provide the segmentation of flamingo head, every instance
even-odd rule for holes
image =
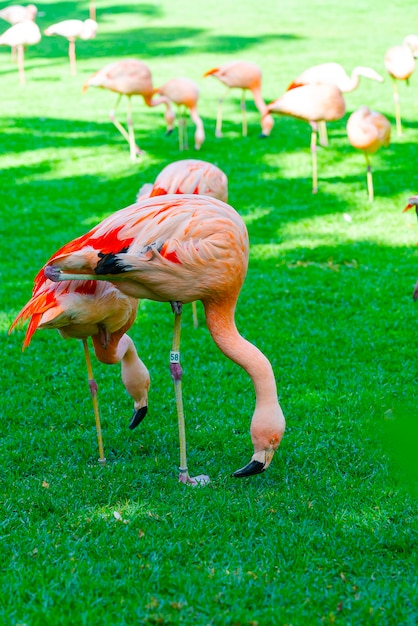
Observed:
[[[249,463],[244,467],[233,473],[232,476],[239,478],[255,475],[263,472],[269,467],[275,452],[279,445],[283,436],[285,429],[285,420],[279,404],[277,402],[274,406],[257,409],[254,414],[251,426],[251,436],[254,447],[254,453]]]
[[[409,210],[414,207],[415,207],[417,214],[418,217],[418,195],[414,195],[416,196],[413,196],[408,199],[408,203],[404,209],[403,212],[405,212]]]

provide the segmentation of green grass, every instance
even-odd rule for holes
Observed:
[[[319,194],[311,196],[309,126],[296,120],[278,117],[270,139],[260,141],[258,113],[249,101],[249,137],[240,137],[239,93],[231,94],[224,106],[224,139],[214,139],[217,99],[224,89],[213,79],[201,79],[203,71],[232,58],[252,59],[263,67],[265,100],[276,99],[299,72],[316,63],[334,59],[349,69],[368,64],[384,75],[383,54],[413,30],[414,1],[380,2],[378,9],[358,0],[340,3],[300,0],[291,3],[234,1],[135,3],[98,2],[98,39],[78,45],[78,76],[70,77],[65,41],[49,37],[27,51],[27,85],[21,89],[8,49],[0,49],[1,104],[1,308],[2,400],[0,481],[0,624],[18,626],[169,624],[256,625],[412,625],[418,623],[417,546],[416,309],[411,297],[417,274],[416,217],[401,212],[409,195],[416,192],[417,78],[400,88],[404,136],[396,137],[391,84],[364,82],[348,97],[345,119],[329,125],[330,147],[319,151]],[[237,324],[243,335],[261,348],[273,363],[288,431],[267,473],[237,481],[229,474],[251,458],[249,423],[254,403],[253,387],[246,374],[220,354],[209,337],[199,305],[200,327],[194,331],[190,314],[184,314],[182,352],[189,463],[192,474],[209,473],[212,483],[204,489],[184,488],[177,483],[178,441],[174,395],[167,365],[173,321],[169,305],[143,301],[131,335],[152,375],[148,419],[134,433],[127,429],[133,406],[120,381],[119,368],[93,363],[98,383],[107,466],[99,468],[94,424],[81,346],[50,332],[37,332],[27,352],[21,353],[23,330],[7,336],[9,325],[30,296],[34,275],[56,249],[112,212],[133,202],[138,188],[155,177],[168,162],[181,158],[175,134],[166,138],[162,109],[147,109],[138,97],[134,110],[138,141],[145,152],[142,162],[130,164],[127,146],[107,119],[115,95],[94,89],[81,96],[81,86],[88,76],[109,61],[133,55],[149,64],[156,84],[184,74],[198,81],[207,138],[199,156],[220,166],[229,177],[230,202],[245,218],[252,243],[249,272],[237,307]],[[344,127],[349,113],[364,103],[386,115],[394,125],[391,146],[373,158],[376,201],[371,206],[367,198],[364,157],[349,146]],[[41,29],[60,19],[88,15],[88,3],[39,2]]]

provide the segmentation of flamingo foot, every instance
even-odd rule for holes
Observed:
[[[223,136],[222,131],[216,130],[215,135],[217,138],[221,138]]]
[[[187,471],[185,472],[181,472],[179,476],[179,482],[183,484],[189,484],[193,486],[193,487],[198,486],[204,486],[210,483],[210,478],[206,475],[201,475],[194,477],[190,477]]]

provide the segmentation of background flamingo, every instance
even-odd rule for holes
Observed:
[[[90,87],[97,87],[109,90],[119,94],[114,108],[110,112],[110,119],[122,135],[128,141],[130,148],[130,157],[133,162],[141,152],[135,141],[132,119],[131,96],[136,95],[142,96],[146,105],[152,107],[162,104],[166,106],[165,118],[168,124],[172,124],[175,117],[167,97],[153,98],[153,89],[151,73],[147,65],[137,59],[126,59],[121,61],[110,63],[97,72],[87,80],[83,88],[83,93]],[[115,116],[122,95],[126,95],[128,100],[127,131],[117,120]]]
[[[68,19],[52,25],[45,30],[44,34],[48,36],[58,35],[67,39],[69,43],[69,55],[71,71],[71,75],[76,75],[76,57],[75,42],[77,38],[84,40],[92,39],[96,37],[98,26],[97,22],[92,19],[87,19],[83,21],[78,19]]]
[[[197,106],[199,95],[199,89],[196,83],[190,79],[181,77],[171,79],[160,87],[154,90],[154,92],[166,97],[178,106],[178,124],[179,144],[180,152],[188,148],[187,123],[185,112],[188,108],[190,116],[196,127],[194,138],[195,144],[195,150],[199,150],[205,138],[204,127],[202,120],[198,113]],[[167,132],[170,133],[173,129],[174,123],[169,125]]]
[[[242,111],[242,135],[247,137],[246,98],[246,90],[248,89],[252,92],[255,104],[261,115],[262,136],[267,137],[270,133],[274,123],[273,118],[266,114],[266,104],[262,96],[261,90],[262,86],[262,73],[260,67],[254,63],[245,61],[232,61],[211,69],[206,72],[204,76],[213,76],[227,86],[227,94],[231,88],[238,88],[242,89],[241,107]],[[222,137],[222,106],[225,95],[219,99],[216,128],[216,137]]]
[[[166,166],[158,175],[153,184],[146,184],[141,187],[136,199],[138,201],[151,197],[169,194],[197,194],[210,196],[226,202],[228,198],[228,182],[226,174],[219,168],[212,163],[200,160],[192,159],[186,159],[173,162]]]
[[[35,4],[30,4],[28,5],[11,5],[0,10],[0,18],[4,20],[12,25],[29,20],[34,21],[36,17],[38,10]]]
[[[367,106],[362,106],[349,117],[347,124],[347,132],[350,143],[356,148],[363,151],[367,165],[367,180],[368,192],[370,201],[373,201],[374,195],[372,173],[369,155],[374,153],[382,146],[388,146],[390,141],[390,135],[391,129],[389,120],[383,115],[377,112],[370,110]]]
[[[404,44],[404,45],[390,48],[387,52],[384,59],[385,67],[392,79],[393,83],[395,110],[397,132],[398,136],[402,136],[402,129],[399,97],[397,80],[405,80],[407,85],[415,67],[415,60],[409,45]]]
[[[75,338],[82,339],[87,366],[88,378],[95,416],[101,464],[105,462],[97,397],[97,385],[93,377],[87,339],[92,337],[95,354],[99,361],[110,364],[122,362],[122,379],[126,389],[134,400],[134,413],[129,426],[132,430],[146,416],[149,381],[149,372],[138,356],[134,344],[126,332],[135,320],[138,304],[137,300],[124,294],[110,283],[106,282],[99,283],[91,281],[75,281],[71,283],[55,283],[48,279],[42,269],[36,278],[32,297],[15,319],[10,328],[10,332],[20,323],[30,319],[23,347],[28,346],[36,329],[57,329],[63,338]]]
[[[329,84],[334,85],[340,89],[340,91],[344,93],[353,91],[358,87],[361,76],[379,82],[383,82],[384,78],[373,69],[366,66],[358,66],[353,69],[350,76],[340,64],[333,62],[329,62],[310,67],[304,71],[289,85],[288,90],[308,84]],[[328,142],[326,122],[321,120],[318,124],[318,132],[321,145],[327,146]]]
[[[152,198],[118,211],[86,234],[66,245],[53,256],[45,270],[46,277],[56,280],[114,280],[120,289],[128,295],[171,303],[175,316],[175,326],[172,351],[170,357],[170,370],[175,384],[180,436],[180,481],[194,483],[208,478],[190,479],[187,467],[185,444],[185,432],[181,390],[180,341],[181,304],[198,300],[203,302],[208,327],[213,339],[223,353],[246,370],[255,385],[256,405],[251,424],[251,434],[254,447],[254,454],[250,463],[233,475],[239,477],[260,473],[268,467],[284,432],[285,422],[277,397],[276,383],[270,362],[256,347],[244,339],[237,331],[234,320],[235,307],[247,269],[249,246],[247,230],[243,220],[232,207],[216,199],[195,195],[167,195]]]
[[[310,84],[292,89],[286,92],[278,99],[267,105],[267,112],[276,113],[293,117],[304,120],[310,123],[312,129],[311,138],[312,174],[313,182],[312,193],[316,193],[318,189],[317,164],[317,123],[321,121],[331,121],[341,119],[345,113],[345,102],[341,92],[335,85]]]
[[[17,23],[5,31],[0,37],[0,45],[7,45],[17,49],[17,58],[20,84],[25,85],[24,58],[24,52],[25,46],[34,45],[40,42],[41,38],[41,33],[36,23],[30,20],[25,20],[27,21]]]

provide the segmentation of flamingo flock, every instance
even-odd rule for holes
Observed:
[[[133,204],[113,213],[89,231],[59,248],[42,267],[35,278],[32,295],[11,324],[10,332],[28,321],[23,347],[28,347],[37,330],[56,329],[64,339],[81,339],[86,361],[88,381],[96,424],[100,463],[106,463],[98,402],[98,387],[94,378],[89,346],[92,341],[96,358],[104,364],[120,363],[122,381],[133,402],[133,414],[129,423],[130,430],[136,428],[147,415],[151,376],[128,333],[136,318],[139,299],[148,299],[169,304],[175,318],[169,367],[174,386],[180,446],[179,481],[184,484],[203,485],[210,481],[207,475],[191,476],[187,461],[180,344],[183,305],[202,301],[207,326],[214,342],[224,355],[244,369],[254,385],[255,405],[250,424],[253,453],[250,461],[232,474],[238,478],[259,474],[269,467],[285,431],[285,419],[279,402],[272,364],[262,351],[244,338],[235,324],[235,311],[247,271],[250,246],[247,228],[240,214],[228,203],[228,177],[215,163],[194,159],[184,159],[168,163],[153,182],[142,185]],[[246,93],[251,92],[259,117],[262,138],[274,142],[274,116],[291,117],[309,124],[311,128],[312,193],[318,193],[317,145],[328,145],[326,123],[341,120],[348,111],[344,95],[360,87],[360,77],[380,83],[385,79],[371,67],[357,65],[349,75],[340,64],[331,62],[307,68],[290,81],[279,97],[268,103],[263,95],[262,70],[255,62],[244,60],[232,60],[202,71],[201,78],[213,77],[227,89],[219,98],[214,135],[222,140],[223,102],[230,90],[241,90],[241,134],[245,139],[249,134]],[[143,153],[136,140],[132,114],[132,96],[140,96],[148,108],[163,106],[168,135],[177,127],[179,152],[188,151],[188,115],[194,125],[194,150],[204,150],[207,137],[201,112],[200,95],[209,81],[197,82],[188,77],[170,77],[155,88],[150,67],[138,58],[125,58],[108,63],[84,81],[83,92],[94,87],[115,92],[116,102],[109,114],[110,120],[128,144],[131,162],[137,162]],[[346,127],[348,142],[366,156],[368,198],[372,203],[374,194],[370,155],[390,143],[391,126],[386,116],[364,105],[349,115]],[[25,85],[24,51],[27,46],[39,44],[43,36],[36,22],[38,13],[36,5],[14,5],[0,11],[0,17],[11,25],[0,37],[0,44],[16,49],[20,85]],[[397,134],[402,134],[397,81],[408,81],[413,72],[418,51],[418,37],[409,34],[400,45],[389,49],[384,60],[386,71],[393,81]],[[71,75],[76,76],[76,40],[100,39],[95,2],[90,2],[89,18],[69,19],[51,25],[43,31],[46,36],[58,36],[67,40]],[[126,124],[116,119],[122,97],[127,101]],[[415,195],[406,208],[418,205]],[[195,329],[198,317],[194,308]]]

